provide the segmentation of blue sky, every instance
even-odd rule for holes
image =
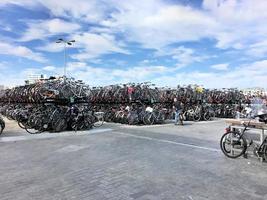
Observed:
[[[200,84],[208,88],[237,87],[242,88],[259,86],[266,88],[267,82],[267,1],[261,0],[146,0],[139,1],[134,0],[75,0],[0,0],[0,84],[9,85],[22,85],[28,74],[62,75],[64,62],[63,51],[63,45],[54,43],[58,38],[75,39],[76,43],[71,47],[67,49],[67,75],[83,80],[91,85],[104,85],[117,83],[150,81],[161,86],[172,86],[188,84]]]

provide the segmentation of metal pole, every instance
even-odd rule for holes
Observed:
[[[64,79],[66,79],[66,42],[64,42]]]

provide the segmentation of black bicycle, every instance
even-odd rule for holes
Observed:
[[[0,115],[0,135],[1,135],[5,127],[5,123],[2,117]]]
[[[222,151],[227,157],[232,158],[237,158],[243,155],[245,156],[247,151],[248,147],[253,147],[253,152],[256,157],[261,158],[267,161],[267,136],[266,136],[261,144],[258,144],[247,136],[245,133],[248,131],[251,124],[251,120],[247,123],[243,123],[244,129],[240,130],[240,129],[236,130],[238,129],[229,130],[231,129],[226,129],[226,133],[221,137],[220,143],[220,147]]]

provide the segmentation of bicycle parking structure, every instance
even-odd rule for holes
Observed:
[[[212,90],[191,86],[177,87],[178,88],[156,87],[150,83],[142,83],[136,84],[132,83],[112,85],[103,87],[90,87],[81,81],[76,81],[71,78],[53,78],[29,85],[21,86],[6,90],[0,94],[0,113],[9,118],[18,121],[19,125],[27,130],[33,129],[32,133],[37,133],[45,131],[55,131],[57,132],[69,129],[74,130],[90,129],[95,126],[103,124],[103,121],[125,123],[133,125],[141,124],[150,125],[160,123],[164,123],[165,119],[173,119],[173,111],[172,106],[174,98],[183,103],[184,107],[183,118],[186,120],[200,121],[201,120],[211,120],[215,117],[234,117],[236,113],[250,103],[250,96],[246,96],[240,91],[236,89]],[[100,113],[97,117],[93,113]],[[260,98],[267,98],[263,96]]]

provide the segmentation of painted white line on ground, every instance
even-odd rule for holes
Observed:
[[[174,124],[156,124],[154,125],[142,125],[138,126],[132,125],[123,125],[118,127],[122,128],[120,127],[125,128],[130,128],[134,129],[137,128],[135,129],[147,128],[151,128],[155,127],[153,128],[160,127],[172,126]]]
[[[146,125],[139,125],[141,126],[135,125],[131,125],[123,124],[117,127],[130,128],[134,128],[132,129],[138,128],[136,129],[141,128],[151,128],[171,126],[174,125],[174,122],[170,122],[170,121],[166,124],[162,124]],[[185,126],[187,122],[189,123],[193,123],[197,125],[198,124],[206,124],[219,122],[224,120],[221,119],[215,119],[217,120],[207,121],[201,121],[197,122],[193,121],[185,121]]]
[[[136,138],[140,139],[144,139],[147,140],[160,142],[172,144],[176,145],[185,146],[187,147],[200,149],[205,150],[216,152],[220,152],[220,150],[215,148],[205,147],[192,144],[183,143],[177,142],[172,141],[163,139],[158,139],[145,136],[140,136],[128,133],[126,133],[114,131],[113,133],[127,136]]]
[[[75,132],[73,131],[57,133],[44,133],[33,135],[22,136],[6,137],[0,137],[0,142],[11,142],[28,140],[43,139],[55,138],[60,137],[73,136],[77,136],[93,134],[99,133],[112,131],[114,129],[105,128],[107,129],[95,129],[87,131],[79,131]]]
[[[211,123],[220,122],[222,120],[216,120],[212,121],[204,121],[196,122],[196,124],[207,124]]]
[[[118,127],[120,127],[134,129],[149,128],[165,127],[172,126],[175,124],[173,123],[169,123],[167,124],[163,124],[147,125],[142,125],[138,126],[132,125],[122,125]],[[187,121],[186,123],[185,121],[185,126],[187,122],[197,124],[195,125],[200,124],[206,124],[218,122],[219,121],[205,121],[197,122],[191,121]],[[177,126],[180,127],[182,126]]]

